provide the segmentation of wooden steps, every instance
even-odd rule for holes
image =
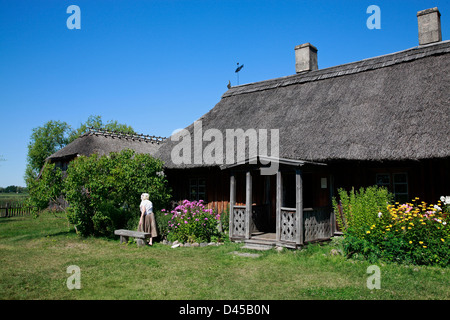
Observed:
[[[277,245],[276,244],[275,240],[269,239],[249,239],[244,241],[245,245],[241,248],[243,249],[262,250],[269,250],[275,247]]]

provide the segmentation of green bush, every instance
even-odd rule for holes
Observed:
[[[393,201],[393,195],[389,193],[387,189],[376,186],[365,188],[360,188],[356,193],[353,187],[350,192],[346,192],[343,188],[338,190],[342,215],[336,214],[336,218],[340,228],[344,234],[351,234],[351,235],[359,238],[363,238],[366,232],[377,220],[379,215],[386,215],[388,211],[387,206]],[[336,213],[339,212],[338,203],[335,197],[333,200],[333,206]]]
[[[397,203],[393,204],[389,203],[391,196],[376,188],[372,187],[357,193],[353,191],[349,194],[342,190],[339,191],[342,204],[342,217],[337,218],[344,234],[344,251],[348,257],[362,257],[372,262],[379,260],[410,264],[447,266],[450,262],[450,237],[449,218],[445,208],[439,201],[437,205],[428,205],[423,202],[419,203],[417,197],[411,203],[401,204]],[[335,212],[338,212],[337,201],[333,199]]]
[[[229,231],[229,213],[230,207],[228,204],[227,207],[222,213],[220,217],[220,221],[222,226],[222,231],[226,233],[230,232]]]
[[[203,200],[198,201],[192,201],[184,200],[182,204],[178,206],[167,215],[171,217],[168,223],[169,232],[168,237],[170,241],[190,242],[188,243],[199,242],[209,242],[213,240],[217,240],[221,238],[218,228],[218,224],[220,219],[220,215],[214,213],[213,209],[207,209],[203,204]]]
[[[114,229],[125,228],[136,225],[140,215],[139,205],[141,201],[140,197],[143,192],[149,193],[155,211],[165,206],[170,197],[167,181],[163,173],[163,165],[161,161],[157,160],[146,154],[137,154],[131,150],[125,150],[119,153],[112,153],[108,156],[99,156],[95,154],[89,157],[80,156],[69,165],[64,183],[65,195],[70,207],[66,212],[70,223],[74,224],[78,232],[82,235],[95,235],[112,236]]]
[[[162,210],[155,212],[155,218],[159,236],[162,239],[167,239],[169,232],[169,222],[171,219],[172,215],[168,214],[165,209],[162,209]]]
[[[59,198],[63,192],[63,181],[61,168],[55,167],[55,164],[45,163],[41,171],[39,179],[32,177],[27,177],[27,184],[29,191],[28,205],[32,208],[34,214],[37,214],[48,207],[51,202],[57,203]]]

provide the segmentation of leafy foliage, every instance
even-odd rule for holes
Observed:
[[[192,201],[184,200],[183,203],[171,211],[171,217],[168,222],[169,232],[169,240],[173,241],[177,240],[181,242],[210,242],[211,240],[220,236],[218,229],[218,223],[220,219],[220,215],[214,213],[212,209],[207,209],[203,204],[203,200],[198,201]],[[169,213],[166,214],[170,216]]]
[[[50,120],[41,127],[34,128],[28,145],[27,164],[25,175],[25,178],[27,185],[31,183],[31,179],[36,179],[41,169],[44,165],[45,159],[68,143],[68,138],[70,131],[70,127],[66,122]]]
[[[36,179],[45,162],[46,158],[73,141],[86,131],[89,127],[93,127],[110,131],[118,131],[126,133],[135,133],[132,127],[125,124],[121,124],[116,121],[108,121],[105,125],[103,122],[101,116],[95,116],[91,115],[84,124],[83,122],[78,129],[72,130],[71,126],[67,123],[62,121],[48,121],[42,126],[33,129],[28,146],[27,163],[25,174],[25,180],[27,184],[33,183],[29,179]]]
[[[46,159],[51,155],[78,137],[78,136],[86,131],[88,127],[96,127],[111,131],[118,130],[128,133],[135,133],[131,127],[124,124],[120,124],[116,121],[110,121],[104,125],[100,116],[90,116],[87,121],[76,130],[72,130],[70,126],[65,122],[52,120],[47,122],[42,126],[33,129],[29,144],[28,143],[27,165],[25,173],[25,179],[30,195],[29,202],[35,212],[46,209],[50,202],[58,203],[58,197],[60,197],[63,191],[63,185],[61,177],[61,171],[53,166],[45,163]]]
[[[169,222],[171,219],[172,215],[167,214],[166,210],[162,209],[155,212],[154,211],[156,223],[158,230],[158,234],[161,239],[166,239],[168,238],[169,230]]]
[[[411,203],[401,204],[397,203],[393,204],[389,201],[392,197],[374,186],[356,193],[352,190],[349,194],[343,190],[339,190],[342,206],[342,217],[336,215],[344,234],[344,248],[347,256],[356,257],[360,256],[374,263],[380,259],[394,262],[424,265],[434,265],[447,266],[450,262],[450,230],[448,222],[449,217],[445,207],[439,200],[437,205],[428,205],[416,198]],[[335,212],[339,211],[337,200],[333,200]]]
[[[100,115],[96,115],[98,116],[90,115],[86,122],[81,124],[77,130],[72,131],[68,140],[71,142],[78,138],[81,135],[86,132],[91,127],[98,129],[102,129],[108,131],[116,131],[131,134],[136,134],[132,127],[125,124],[121,124],[116,121],[109,120],[105,125]]]
[[[61,195],[63,191],[63,181],[61,169],[56,167],[55,168],[55,164],[45,163],[42,170],[40,179],[29,179],[29,196],[28,201],[34,212],[35,215],[40,211],[48,207],[50,202],[58,203],[58,199]]]
[[[388,210],[386,206],[393,201],[393,195],[389,193],[387,189],[376,186],[365,188],[361,188],[356,192],[353,187],[350,192],[346,192],[343,188],[338,190],[342,215],[339,214],[335,215],[341,230],[345,233],[349,233],[359,238],[363,237],[368,227],[375,223],[380,214],[387,214]],[[333,205],[335,212],[339,212],[337,200],[334,197],[333,201]]]
[[[165,206],[170,197],[167,181],[163,173],[163,165],[161,161],[157,160],[146,154],[137,154],[131,150],[125,150],[119,153],[112,153],[108,156],[99,156],[95,154],[89,157],[81,156],[71,163],[67,171],[67,176],[64,181],[66,198],[70,205],[68,212],[68,219],[82,235],[111,235],[114,229],[125,227],[135,222],[139,214],[140,195],[145,192],[149,193],[155,211]]]

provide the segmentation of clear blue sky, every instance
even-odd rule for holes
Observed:
[[[0,155],[5,161],[0,161],[0,186],[17,185],[24,186],[23,176],[26,164],[27,146],[32,130],[50,120],[62,120],[76,128],[91,115],[101,115],[104,121],[115,120],[132,126],[137,132],[152,135],[168,136],[176,129],[186,127],[213,107],[227,89],[228,80],[233,85],[237,84],[235,70],[237,61],[244,65],[238,81],[242,84],[295,74],[294,46],[309,42],[318,48],[319,69],[411,48],[418,45],[417,11],[437,6],[441,12],[443,40],[450,38],[450,0],[396,0],[348,1],[330,0],[286,1],[206,0],[202,1],[160,0],[102,0],[48,0],[42,1],[0,0],[0,105],[1,111],[0,134],[1,138]],[[70,15],[65,12],[71,4],[81,7],[81,30],[69,30],[65,24]],[[366,11],[371,4],[381,8],[381,30],[369,30],[365,23],[370,16]]]

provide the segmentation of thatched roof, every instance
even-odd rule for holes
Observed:
[[[279,129],[280,141],[280,157],[288,159],[324,162],[335,160],[372,160],[376,161],[439,158],[450,157],[450,40],[430,45],[422,46],[391,54],[320,70],[233,87],[224,93],[219,103],[201,118],[203,132],[212,128],[219,129],[225,138],[225,129]],[[164,161],[168,168],[180,168],[197,167],[202,165],[177,165],[172,162],[171,151],[180,142],[167,140],[155,155]],[[192,134],[194,126],[185,128]],[[202,146],[206,146],[211,142],[204,142]]]
[[[112,152],[119,152],[126,149],[131,149],[139,153],[147,153],[153,156],[166,138],[140,135],[132,135],[128,134],[104,131],[102,130],[91,129],[75,140],[53,154],[46,159],[53,162],[65,159],[69,160],[79,155],[83,155],[88,156],[95,153],[101,156],[106,155]]]

